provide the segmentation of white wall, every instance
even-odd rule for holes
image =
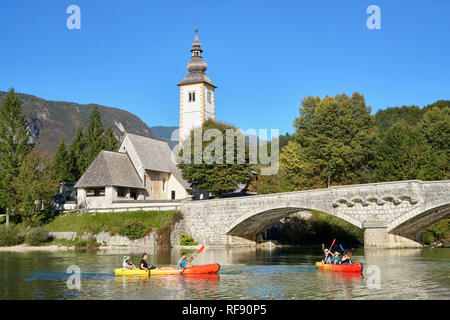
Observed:
[[[214,88],[205,85],[205,110],[205,120],[210,119],[210,118],[215,119],[215,93]],[[211,94],[211,102],[208,101],[208,92],[212,93]]]
[[[142,181],[144,181],[145,170],[132,144],[128,136],[125,136],[125,137],[119,147],[118,152],[122,152],[123,153],[127,152],[138,174]]]
[[[168,181],[168,199],[171,199],[171,192],[175,190],[175,199],[180,199],[187,198],[189,195],[185,188],[181,185],[179,181],[171,174]]]
[[[202,125],[203,113],[203,105],[204,85],[200,83],[196,84],[180,86],[180,136],[182,140],[189,135],[191,130],[195,127],[199,127]],[[195,101],[190,103],[189,99],[189,92],[195,92]]]

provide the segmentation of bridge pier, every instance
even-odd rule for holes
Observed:
[[[363,224],[364,236],[364,248],[369,249],[382,249],[405,248],[420,248],[423,246],[421,244],[415,241],[402,236],[392,234],[387,232],[387,224],[383,221],[378,221],[375,220],[371,221],[367,221]]]

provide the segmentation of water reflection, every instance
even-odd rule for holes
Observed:
[[[113,276],[114,269],[120,266],[123,255],[129,255],[137,265],[143,250],[120,249],[24,253],[0,252],[0,299],[450,299],[450,249],[366,250],[354,249],[354,261],[366,264],[364,274],[317,271],[314,262],[320,260],[321,248],[281,248],[273,250],[257,250],[246,248],[229,250],[219,249],[207,249],[195,259],[195,264],[203,264],[217,262],[221,265],[220,273],[211,275],[156,275],[148,277],[134,276]],[[173,249],[158,251],[148,250],[150,264],[157,265],[174,265],[182,250]],[[81,272],[81,291],[67,289],[66,282],[68,276],[66,272],[68,265],[79,265]],[[371,264],[380,267],[380,289],[369,289],[367,269]]]

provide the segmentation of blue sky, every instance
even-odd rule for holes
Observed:
[[[48,0],[34,1],[16,0],[0,2],[0,91],[13,87],[18,91],[31,94],[47,99],[100,104],[125,109],[139,116],[149,125],[179,125],[179,90],[176,85],[187,73],[186,67],[196,26],[204,49],[204,58],[209,66],[207,73],[218,88],[216,92],[216,118],[243,128],[279,128],[281,132],[291,131],[302,98],[309,95],[320,96],[360,91],[374,110],[394,106],[415,104],[422,106],[440,99],[450,99],[450,1],[377,0],[259,1],[180,1]],[[69,30],[66,26],[66,7],[76,3],[81,9],[81,30]],[[366,27],[367,7],[373,3],[381,8],[381,30],[370,30]]]

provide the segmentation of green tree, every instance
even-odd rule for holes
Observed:
[[[417,128],[408,125],[404,122],[397,122],[386,134],[379,146],[377,153],[377,175],[378,181],[392,181],[416,179],[421,179],[425,180],[432,175],[433,168],[430,164],[432,160],[430,157],[431,149],[427,144],[425,138]]]
[[[117,149],[119,145],[119,141],[117,138],[116,134],[113,129],[112,127],[108,127],[105,132],[104,135],[104,150],[113,151],[117,151]]]
[[[442,106],[441,108],[437,107],[430,108],[424,115],[422,120],[418,124],[418,130],[424,137],[427,144],[431,150],[430,154],[431,160],[430,166],[434,166],[436,170],[432,170],[436,173],[434,176],[426,177],[427,180],[432,180],[449,179],[450,175],[450,155],[449,151],[450,137],[450,106]]]
[[[22,113],[19,97],[15,94],[14,89],[11,88],[6,95],[0,108],[0,198],[0,208],[12,207],[15,200],[16,195],[11,185],[12,181],[17,175],[20,167],[24,159],[31,150],[33,146],[30,142],[30,134],[27,121]]]
[[[38,224],[46,219],[50,213],[51,197],[57,194],[59,184],[53,173],[52,161],[48,155],[38,153],[33,151],[24,159],[16,177],[13,181],[12,185],[17,195],[17,200],[15,204],[15,212],[19,214],[24,222],[28,225]]]
[[[94,160],[100,152],[104,147],[104,127],[103,127],[101,115],[96,106],[95,105],[90,114],[89,119],[89,123],[87,129],[86,137],[86,141],[85,158],[86,160],[83,165],[81,172],[84,172],[87,168]]]
[[[280,165],[286,172],[291,182],[291,189],[305,189],[319,187],[325,187],[329,184],[346,184],[359,182],[360,178],[359,173],[374,157],[375,147],[377,143],[377,129],[375,125],[375,118],[370,114],[371,108],[367,106],[363,96],[356,92],[350,97],[344,94],[333,97],[327,96],[322,99],[318,97],[307,97],[302,100],[302,105],[299,109],[301,115],[293,122],[296,129],[293,141],[289,142],[282,150],[280,157]]]
[[[77,180],[80,178],[86,167],[85,162],[85,156],[84,154],[86,145],[86,141],[83,130],[83,126],[79,125],[76,132],[76,136],[68,148],[69,168],[71,175],[72,179]]]
[[[233,126],[211,120],[207,120],[203,124],[201,128],[191,131],[190,136],[184,140],[182,154],[189,161],[179,164],[183,178],[200,190],[212,192],[217,197],[235,191],[239,184],[245,184],[253,177],[249,161],[248,146],[245,147],[244,163],[239,163],[238,146],[242,145],[237,141],[244,141],[245,146],[245,138],[240,131]],[[212,137],[210,141],[203,139],[199,149],[195,147],[194,138],[198,132],[202,136],[210,129],[220,133],[222,141],[216,137]],[[203,155],[199,164],[195,164],[195,154],[205,155],[209,153],[213,145],[218,146],[222,145],[222,153],[216,149],[210,154],[217,159],[222,159],[222,163],[208,163]],[[237,133],[233,140],[233,148],[226,148],[226,133],[227,129]],[[228,159],[233,163],[227,163],[227,150],[228,152]]]
[[[70,168],[70,160],[69,155],[65,141],[64,137],[63,137],[57,147],[57,150],[53,160],[53,169],[56,179],[61,180],[69,180],[73,179]]]

